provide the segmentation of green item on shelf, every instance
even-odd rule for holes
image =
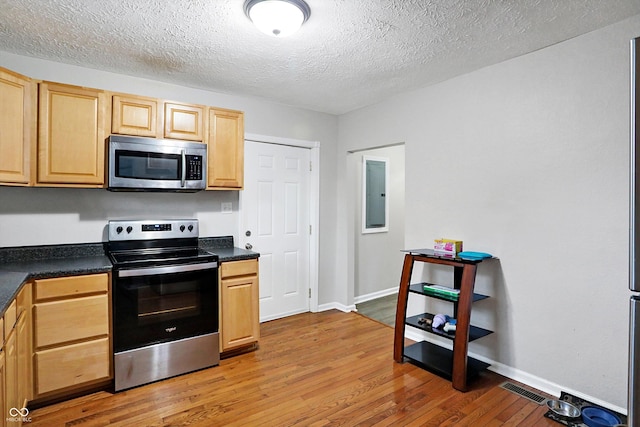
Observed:
[[[438,296],[449,297],[447,298],[458,299],[460,290],[456,289],[438,285],[423,285],[423,291],[431,295]]]

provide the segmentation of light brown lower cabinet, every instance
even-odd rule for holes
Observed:
[[[33,328],[34,355],[33,359],[34,399],[39,400],[60,396],[112,379],[110,328],[109,274],[101,274],[38,280],[34,281]]]
[[[5,341],[4,347],[5,359],[5,410],[3,416],[8,418],[11,408],[22,408],[18,394],[17,356],[16,335],[16,331],[14,327],[10,332]]]
[[[27,402],[32,399],[32,366],[31,335],[29,318],[29,311],[25,311],[18,319],[15,330],[16,331],[17,351],[17,392],[18,398],[17,400],[18,408],[23,408],[27,406]]]
[[[259,293],[258,270],[258,259],[240,261],[222,262],[220,269],[220,347],[222,352],[257,343],[260,334],[259,317]]]
[[[28,401],[32,399],[33,393],[32,354],[32,317],[31,313],[32,301],[32,283],[27,283],[19,292],[16,300],[17,310],[17,319],[15,328],[17,333],[17,365],[18,385],[17,390],[19,399],[20,408],[26,407]]]
[[[27,284],[22,289],[15,300],[11,302],[2,319],[2,330],[4,341],[2,348],[0,382],[2,384],[3,390],[0,406],[3,410],[0,425],[7,425],[7,419],[11,420],[11,425],[22,425],[22,419],[20,415],[32,396],[31,355],[30,312],[31,296],[31,284]]]
[[[6,378],[5,353],[4,348],[0,352],[0,384],[2,387],[0,394],[0,408],[6,412],[7,405],[6,392],[5,383],[6,385]],[[0,418],[0,426],[3,427],[6,425],[5,418],[4,416]]]

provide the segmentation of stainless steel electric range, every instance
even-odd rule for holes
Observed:
[[[115,390],[117,391],[219,364],[218,311],[218,256],[198,248],[198,221],[194,219],[182,220],[128,220],[110,221],[108,225],[108,254],[113,264],[113,327]]]

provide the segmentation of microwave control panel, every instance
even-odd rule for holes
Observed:
[[[203,177],[202,156],[196,155],[186,155],[186,165],[187,169],[186,172],[186,180],[202,180]]]

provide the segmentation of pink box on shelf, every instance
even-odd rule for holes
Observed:
[[[458,240],[447,239],[441,238],[443,239],[434,239],[434,251],[436,252],[455,256],[457,253],[462,251],[463,242]]]

